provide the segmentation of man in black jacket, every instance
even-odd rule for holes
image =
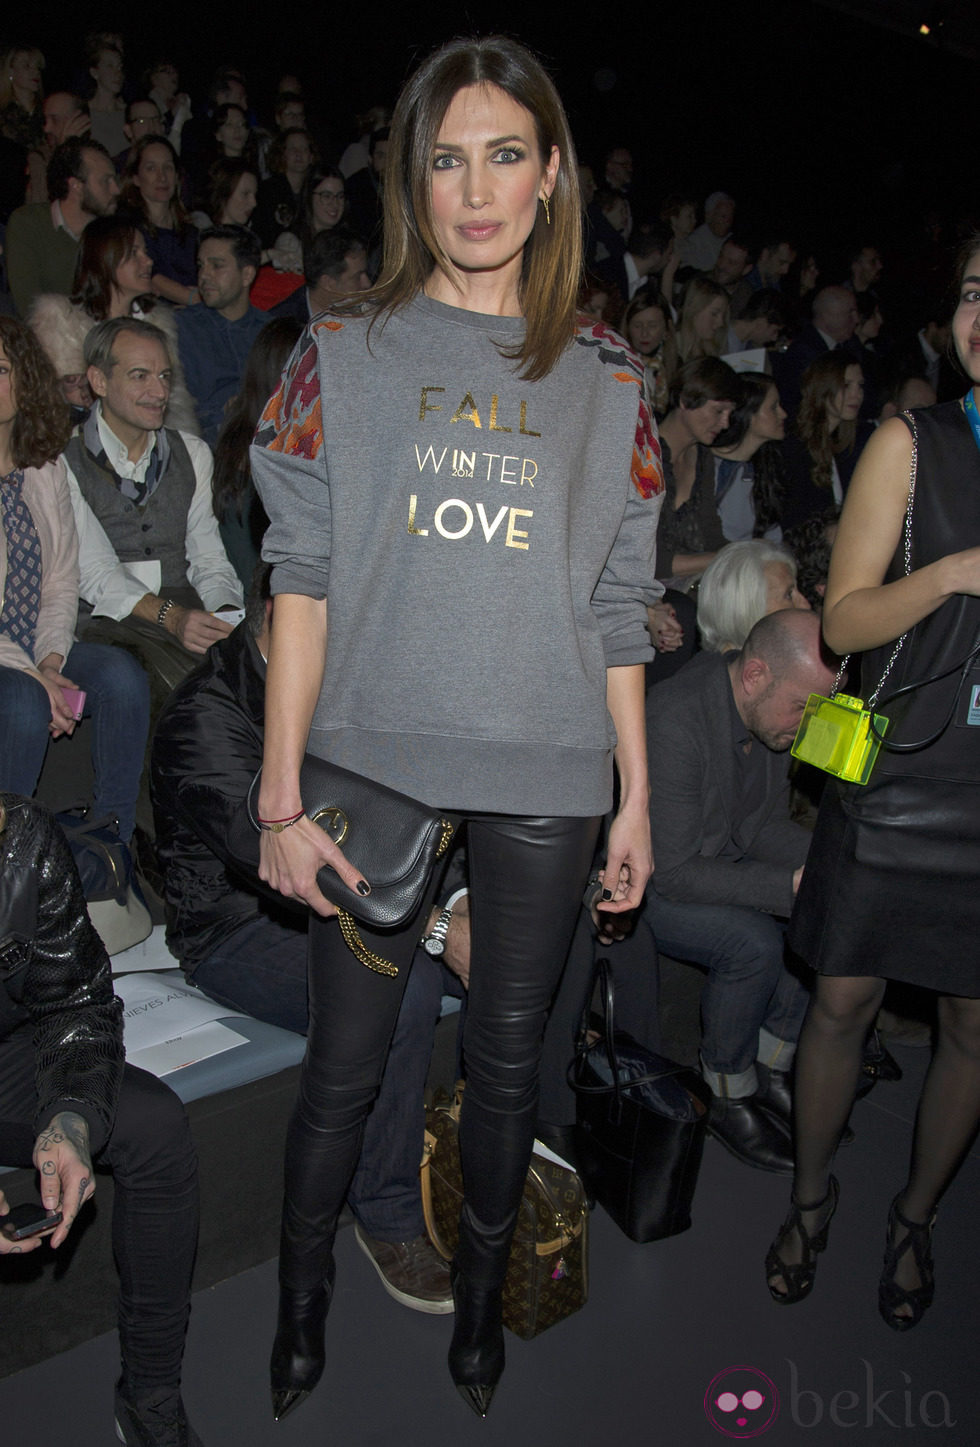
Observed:
[[[2,1225],[10,1211],[0,1190],[0,1256],[40,1248],[46,1233],[55,1249],[63,1243],[81,1207],[95,1191],[93,1162],[114,1176],[113,1243],[120,1279],[118,1327],[123,1365],[115,1400],[117,1436],[136,1447],[201,1447],[200,1439],[188,1424],[179,1389],[198,1223],[197,1161],[181,1102],[163,1082],[124,1063],[121,1003],[114,997],[108,956],[89,920],[75,866],[63,836],[44,809],[15,795],[1,794],[0,809],[0,1164],[37,1167],[43,1211],[62,1213],[55,1229],[18,1240]]]
[[[267,891],[257,878],[258,849],[246,860],[236,849],[245,797],[262,760],[266,656],[271,612],[267,566],[262,566],[250,593],[244,623],[211,650],[205,662],[176,689],[158,723],[151,764],[157,850],[164,866],[169,946],[191,981],[217,1001],[284,1028],[307,1033],[306,907],[286,908],[282,895]],[[419,951],[406,989],[381,1089],[366,1128],[360,1163],[348,1199],[358,1219],[357,1239],[391,1296],[413,1309],[436,1314],[453,1310],[448,1270],[425,1237],[418,1173],[424,1130],[423,1090],[441,999],[453,977],[426,952]],[[459,946],[469,941],[459,906],[438,940],[454,969],[464,968]]]

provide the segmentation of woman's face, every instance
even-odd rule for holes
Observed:
[[[96,65],[90,69],[90,73],[100,89],[113,96],[118,96],[123,87],[124,75],[122,61],[117,51],[108,49],[101,52]]]
[[[285,142],[283,152],[285,170],[287,174],[303,175],[313,161],[309,143],[305,135],[292,135]]]
[[[811,611],[809,602],[798,590],[793,572],[788,563],[776,562],[769,562],[764,567],[766,582],[766,615],[786,609]]]
[[[871,341],[878,337],[883,325],[883,317],[879,308],[876,307],[871,316],[856,327],[856,333],[862,341]]]
[[[666,332],[666,324],[664,316],[659,307],[648,307],[636,313],[631,319],[628,327],[630,343],[637,352],[644,356],[650,356],[656,353],[664,339]]]
[[[431,200],[433,228],[450,262],[462,272],[507,271],[519,280],[523,250],[536,221],[540,196],[551,196],[557,176],[560,154],[555,146],[546,161],[539,153],[534,120],[528,111],[495,85],[467,86],[456,93],[439,127],[432,163]]]
[[[694,324],[695,336],[702,342],[713,340],[715,334],[723,324],[726,316],[726,303],[719,297],[713,297],[695,317]]]
[[[10,79],[14,93],[27,93],[35,97],[41,89],[41,69],[34,51],[21,51],[15,53],[10,63]]]
[[[695,207],[689,203],[681,207],[674,217],[670,217],[670,222],[675,238],[682,241],[694,231],[696,220]]]
[[[706,446],[711,446],[719,435],[729,426],[733,409],[732,401],[724,399],[709,399],[696,408],[687,408],[682,406],[682,415],[696,441]]]
[[[152,275],[152,264],[147,252],[142,236],[139,232],[135,232],[130,248],[122,262],[115,268],[114,285],[117,291],[126,299],[132,299],[149,291]]]
[[[786,411],[782,408],[776,387],[772,386],[768,390],[760,406],[752,417],[749,426],[749,434],[762,442],[781,441],[785,436]]]
[[[239,179],[225,206],[221,220],[221,224],[247,225],[257,203],[257,180],[254,174],[246,172]]]
[[[248,136],[247,120],[244,112],[237,107],[230,107],[222,124],[216,129],[215,136],[227,156],[232,157],[239,157],[244,150]]]
[[[157,70],[153,72],[150,78],[152,88],[168,103],[176,94],[179,82],[178,72],[174,66],[168,63],[163,65]]]
[[[16,397],[12,365],[7,358],[1,342],[0,345],[0,426],[10,426],[17,414]]]
[[[958,359],[974,385],[980,384],[980,252],[977,252],[969,261],[960,285],[958,305],[952,322],[952,333]]]
[[[857,363],[846,366],[844,384],[827,403],[828,420],[833,428],[842,422],[853,421],[858,417],[864,396],[864,384],[862,368]]]
[[[172,200],[176,190],[176,169],[169,149],[162,145],[151,145],[146,148],[142,154],[135,180],[141,195],[147,203],[168,203]]]
[[[317,185],[312,194],[312,212],[315,231],[328,230],[338,225],[342,217],[345,204],[346,194],[343,181],[336,177],[324,177]]]

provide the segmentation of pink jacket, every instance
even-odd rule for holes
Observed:
[[[37,468],[27,468],[24,472],[23,494],[32,514],[40,541],[42,557],[42,577],[41,598],[36,634],[34,659],[8,637],[0,634],[0,665],[36,673],[35,663],[54,653],[66,658],[72,646],[77,617],[79,580],[77,535],[64,465],[60,459]],[[6,585],[7,568],[6,537],[0,527],[0,609]]]

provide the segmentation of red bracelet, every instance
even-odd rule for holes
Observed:
[[[257,817],[256,822],[260,831],[274,832],[278,833],[293,825],[305,816],[305,810],[301,809],[296,815],[285,818],[274,820],[265,820]]]

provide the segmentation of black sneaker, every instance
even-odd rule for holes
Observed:
[[[162,1387],[151,1389],[133,1400],[124,1395],[117,1385],[115,1396],[115,1426],[118,1439],[128,1447],[203,1447],[201,1440],[188,1421],[178,1387]]]

